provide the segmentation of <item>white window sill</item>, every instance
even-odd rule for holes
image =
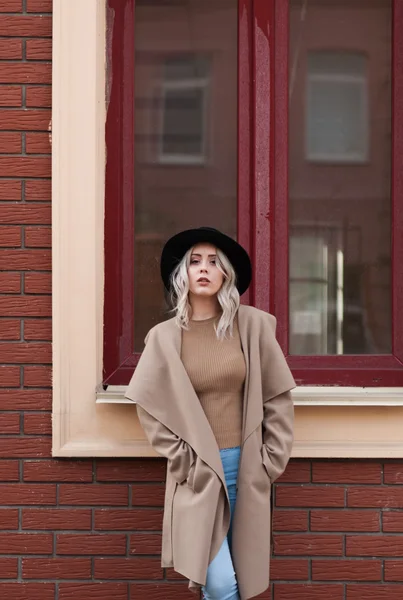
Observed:
[[[403,406],[403,388],[399,387],[391,388],[382,387],[374,388],[341,387],[323,386],[302,386],[293,390],[292,394],[296,406]],[[108,386],[108,390],[97,390],[96,399],[96,404],[134,404],[123,396],[127,386]]]

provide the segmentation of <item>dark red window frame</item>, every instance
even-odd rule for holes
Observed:
[[[393,108],[392,221],[392,280],[393,350],[391,355],[288,356],[288,29],[288,2],[281,0],[239,0],[238,99],[238,239],[250,253],[254,269],[254,280],[249,292],[242,298],[244,302],[275,314],[278,322],[277,335],[298,384],[362,386],[403,386],[403,193],[403,73],[403,36],[397,24],[403,22],[403,0],[393,0]],[[107,148],[105,218],[104,381],[105,385],[127,384],[139,358],[134,352],[134,221],[135,215],[134,182],[134,79],[135,57],[134,28],[135,0],[108,0],[108,23],[107,40],[108,72],[106,140]]]

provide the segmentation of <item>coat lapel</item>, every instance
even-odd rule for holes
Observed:
[[[126,395],[192,447],[198,457],[208,464],[217,474],[221,480],[225,481],[218,445],[210,425],[192,385],[181,359],[181,345],[182,335],[173,318],[156,327],[150,333],[147,343],[132,379],[127,390]]]

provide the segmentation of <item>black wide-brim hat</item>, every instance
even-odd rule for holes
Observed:
[[[252,268],[250,259],[248,254],[242,246],[232,238],[213,228],[207,227],[201,227],[194,229],[186,230],[179,233],[170,238],[166,243],[162,251],[160,264],[161,274],[165,287],[169,292],[170,288],[170,278],[173,271],[182,259],[188,250],[197,244],[202,243],[210,243],[219,249],[227,256],[235,271],[236,275],[236,286],[241,296],[250,285],[252,277]]]

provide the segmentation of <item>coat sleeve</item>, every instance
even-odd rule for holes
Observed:
[[[295,387],[295,382],[282,351],[275,337],[276,319],[271,315],[267,315],[268,319],[264,328],[264,337],[261,345],[262,365],[263,403],[263,444],[262,453],[263,463],[272,482],[276,480],[285,470],[290,457],[293,441],[294,413],[293,403],[290,391]]]
[[[195,454],[193,450],[185,441],[181,439],[141,407],[137,405],[137,412],[140,423],[151,445],[157,453],[168,459],[168,467],[171,474],[178,483],[184,482],[187,478],[191,468],[195,461]]]

